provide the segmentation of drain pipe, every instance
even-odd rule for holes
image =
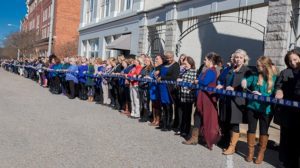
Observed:
[[[48,51],[47,56],[49,57],[51,55],[52,51],[51,52],[52,46],[53,36],[53,32],[54,16],[55,0],[52,0],[51,7],[51,11],[50,26],[49,36],[48,47]]]

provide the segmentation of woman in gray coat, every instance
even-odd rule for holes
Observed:
[[[220,99],[219,117],[221,125],[222,132],[226,142],[226,135],[230,138],[230,143],[228,148],[222,153],[226,155],[232,155],[235,151],[235,147],[238,141],[240,133],[239,126],[240,123],[246,122],[245,115],[246,99],[239,97],[231,97],[227,96]],[[218,85],[216,89],[224,89],[232,91],[243,91],[241,84],[242,79],[246,77],[251,74],[251,70],[247,67],[249,58],[245,50],[237,49],[233,54],[233,61],[234,65],[230,71],[227,74],[223,85]],[[230,134],[231,131],[231,136]]]

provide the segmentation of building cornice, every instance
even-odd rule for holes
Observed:
[[[104,25],[111,23],[120,21],[121,20],[136,16],[137,16],[137,12],[131,12],[133,13],[123,14],[125,15],[120,15],[115,17],[111,17],[106,19],[106,18],[102,20],[99,22],[94,23],[86,25],[87,26],[80,27],[78,31],[80,31],[78,32],[82,31],[92,28]]]
[[[35,0],[28,0],[28,5],[30,6],[34,1]]]

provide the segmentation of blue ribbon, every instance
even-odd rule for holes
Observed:
[[[126,79],[131,81],[135,81],[151,83],[161,83],[180,86],[183,87],[187,87],[193,89],[197,89],[205,91],[217,93],[217,94],[222,95],[234,97],[241,97],[247,99],[252,100],[269,103],[272,104],[277,104],[292,107],[300,108],[300,102],[296,101],[289,100],[283,99],[277,99],[273,97],[258,95],[243,92],[231,91],[222,89],[218,89],[211,87],[206,87],[200,86],[196,84],[186,82],[168,81],[167,80],[159,81],[152,79],[145,78],[127,77],[123,76],[125,75],[107,74],[95,75],[83,74],[87,77],[96,78],[119,78]],[[53,72],[68,73],[73,73],[78,74],[78,71],[58,70],[51,69],[47,68],[41,68],[45,71]],[[6,65],[26,68],[30,68],[36,71],[40,69],[33,66],[24,66],[18,65],[6,64]]]

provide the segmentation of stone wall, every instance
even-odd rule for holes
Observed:
[[[291,28],[290,24],[291,18],[292,5],[291,0],[271,0],[269,3],[269,7],[267,23],[267,27],[265,39],[265,50],[264,54],[271,57],[273,61],[279,68],[279,69],[283,69],[285,65],[284,62],[284,57],[289,48],[290,42],[290,34]]]
[[[148,49],[146,44],[149,42],[147,41],[148,35],[148,28],[147,26],[143,26],[139,28],[139,34],[138,49],[138,55],[147,53],[147,51]]]
[[[176,46],[178,35],[179,28],[178,27],[178,22],[175,20],[171,20],[166,22],[166,26],[165,43],[165,51],[171,51],[175,52],[176,48]]]

